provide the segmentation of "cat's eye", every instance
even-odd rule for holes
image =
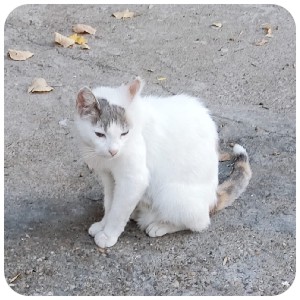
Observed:
[[[121,136],[124,136],[128,134],[129,133],[129,129],[128,131],[121,134]]]
[[[95,134],[99,137],[103,138],[106,137],[105,134],[99,132],[95,132]]]

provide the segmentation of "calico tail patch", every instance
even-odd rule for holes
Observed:
[[[234,159],[234,165],[233,170],[231,174],[228,179],[218,186],[217,191],[217,203],[210,211],[211,215],[224,208],[231,205],[245,190],[248,185],[250,180],[252,176],[252,172],[250,167],[248,155],[245,149],[239,144],[235,144],[233,149]]]

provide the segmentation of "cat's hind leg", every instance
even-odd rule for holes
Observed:
[[[159,237],[169,233],[173,233],[179,231],[181,231],[187,229],[185,226],[180,226],[165,222],[152,222],[146,229],[146,233],[151,237]]]
[[[141,230],[145,230],[147,234],[151,237],[155,237],[162,236],[168,233],[173,233],[179,231],[187,229],[185,226],[178,226],[167,222],[163,222],[157,210],[147,203],[141,201],[134,212],[132,216],[137,223]]]
[[[195,185],[189,184],[174,183],[165,185],[157,195],[153,202],[153,209],[160,213],[155,220],[148,225],[146,231],[149,236],[161,236],[168,233],[171,233],[183,230],[201,231],[207,228],[210,224],[209,207],[214,200],[216,195],[214,186]]]
[[[153,210],[152,206],[147,204],[148,203],[140,202],[135,211],[134,214],[135,219],[134,219],[137,223],[140,229],[143,231],[152,223],[156,221],[158,219],[158,215],[156,211],[154,210]]]

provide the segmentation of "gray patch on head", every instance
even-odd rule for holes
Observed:
[[[119,125],[123,128],[127,127],[128,124],[125,115],[125,109],[122,107],[115,105],[110,105],[108,101],[105,99],[101,98],[97,98],[98,106],[99,113],[95,123],[99,124],[106,131],[109,126],[113,123],[115,123]]]
[[[89,105],[84,107],[80,110],[80,115],[83,119],[87,119],[91,121],[92,124],[96,124],[98,119],[99,119],[100,115],[100,112],[97,103],[93,103]]]

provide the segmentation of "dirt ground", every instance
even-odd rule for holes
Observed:
[[[4,51],[11,49],[33,51],[34,56],[25,61],[14,61],[5,55],[5,105],[4,122],[5,150],[4,179],[5,220],[4,265],[5,279],[10,288],[22,295],[279,295],[292,285],[295,275],[296,229],[295,98],[295,23],[290,13],[281,7],[273,5],[136,5],[25,5],[14,10],[8,17],[5,24]],[[211,226],[201,233],[181,232],[159,238],[152,239],[130,222],[114,247],[107,250],[98,249],[87,231],[88,227],[103,215],[101,187],[81,159],[76,142],[76,134],[73,128],[76,93],[81,86],[118,85],[133,79],[138,74],[147,81],[143,94],[171,95],[183,92],[203,98],[219,128],[221,150],[229,150],[231,143],[239,142],[248,150],[253,171],[253,178],[247,190],[235,203],[212,218]],[[54,31],[66,35],[72,34],[72,25],[78,23],[88,24],[97,29],[96,35],[86,35],[91,50],[83,50],[79,47],[63,48],[54,43]],[[26,93],[34,77],[43,77],[55,89],[49,93],[37,94]],[[133,18],[117,20],[111,13],[127,9],[136,13]],[[270,37],[262,28],[265,23],[272,25]]]

